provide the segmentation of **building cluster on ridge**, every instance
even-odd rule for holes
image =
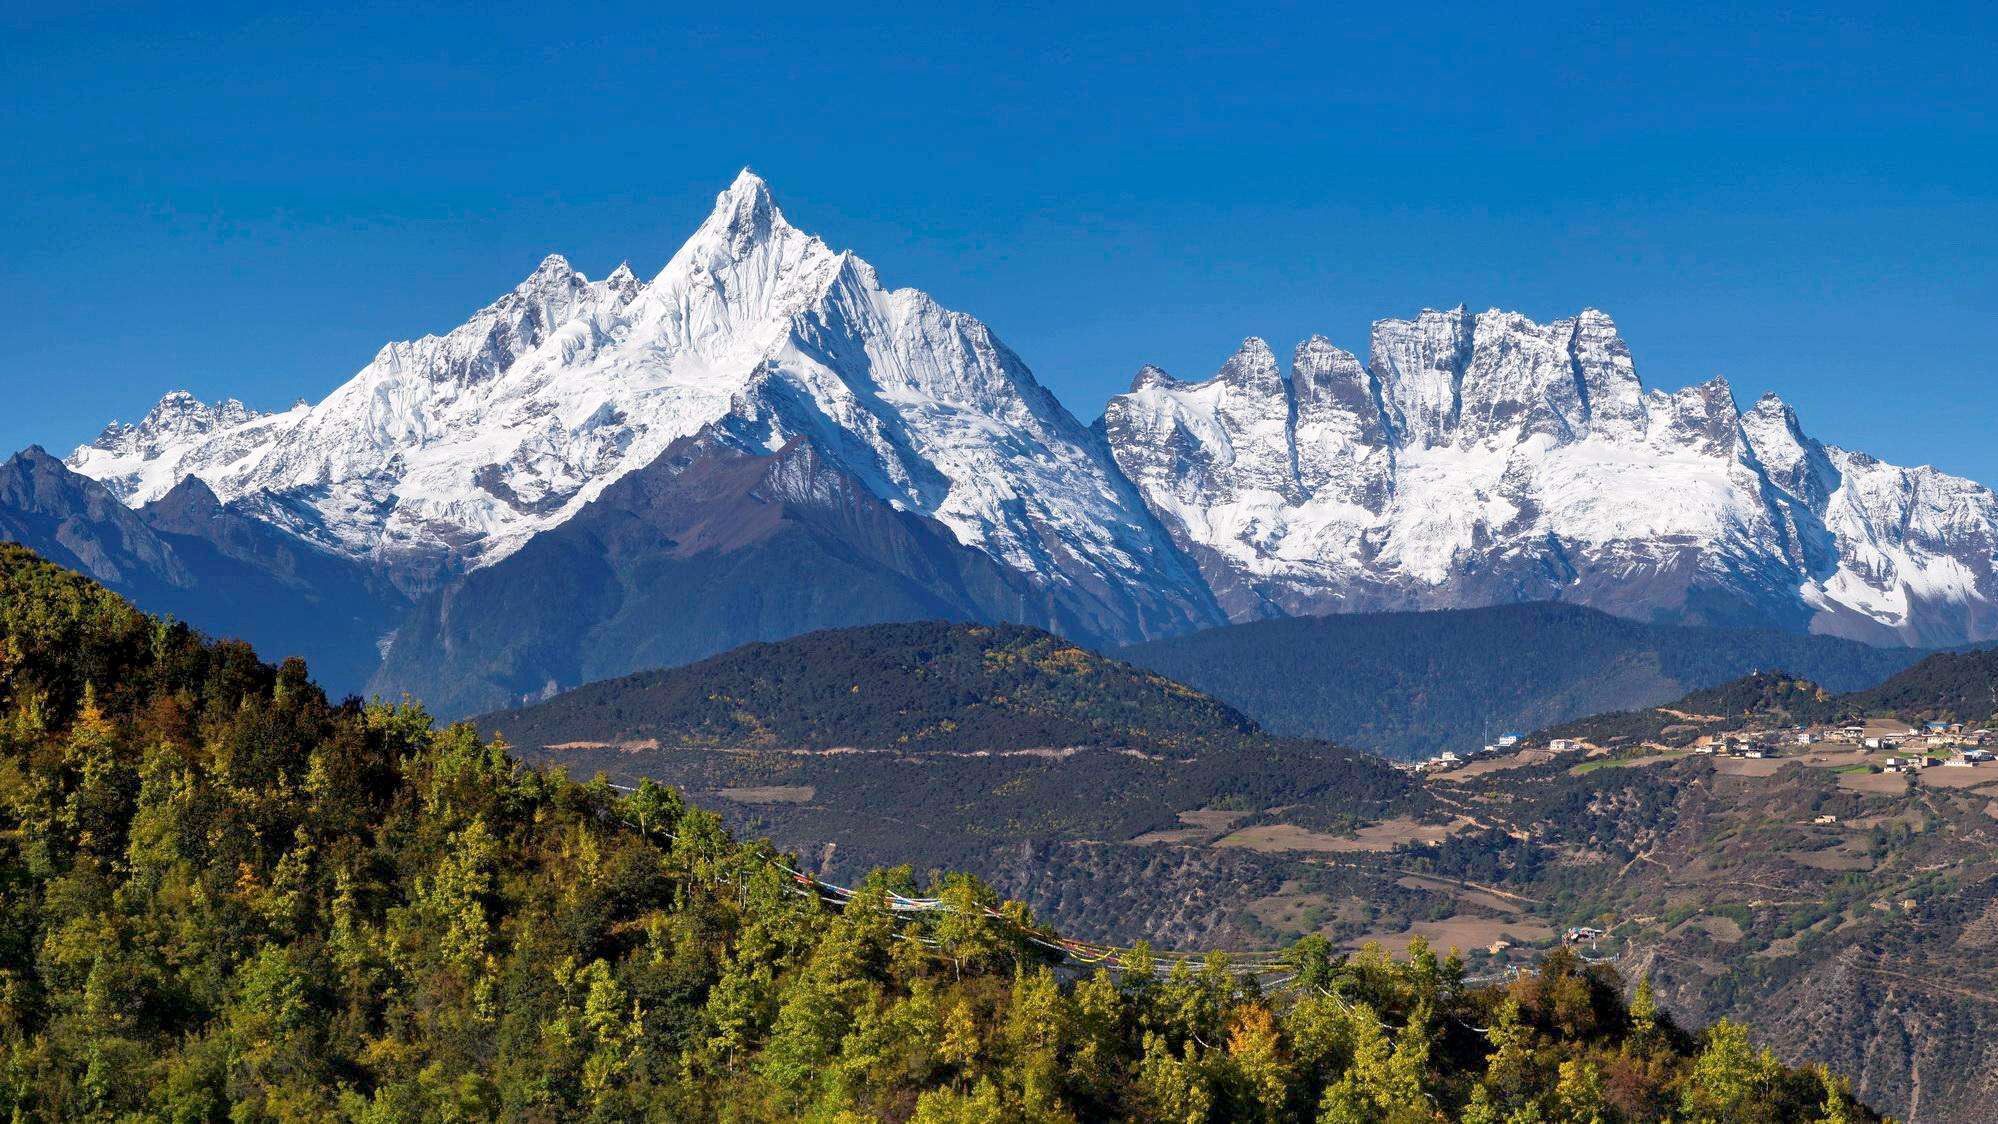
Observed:
[[[1402,767],[1417,774],[1444,773],[1470,762],[1515,754],[1520,765],[1577,753],[1586,759],[1617,756],[1639,761],[1671,755],[1760,761],[1786,759],[1871,773],[1914,773],[1931,767],[1972,768],[1998,765],[1998,730],[1954,721],[1929,721],[1918,726],[1888,717],[1840,723],[1752,726],[1736,731],[1702,734],[1683,747],[1648,741],[1636,746],[1600,745],[1577,738],[1551,738],[1542,742],[1511,733],[1466,754],[1449,750]]]

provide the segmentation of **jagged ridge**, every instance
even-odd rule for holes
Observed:
[[[1316,336],[1296,348],[1287,378],[1264,341],[1250,338],[1211,380],[1188,383],[1146,366],[1099,422],[1117,460],[1182,547],[1193,554],[1231,618],[1381,609],[1464,607],[1524,600],[1571,599],[1641,618],[1808,629],[1884,643],[1949,644],[1998,635],[1998,501],[1987,488],[1927,468],[1903,469],[1809,439],[1786,404],[1769,394],[1743,414],[1724,378],[1668,394],[1644,388],[1610,317],[1593,309],[1546,326],[1498,309],[1473,316],[1464,307],[1375,323],[1368,363]]]

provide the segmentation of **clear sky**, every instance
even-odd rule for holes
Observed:
[[[1998,127],[1993,120],[1998,5],[1881,5],[1830,15],[1645,4],[1521,11],[1494,4],[1256,7],[840,4],[395,7],[297,15],[202,4],[78,14],[67,5],[7,5],[0,102],[0,446],[72,447],[114,416],[133,419],[172,387],[274,407],[325,394],[391,340],[449,329],[557,250],[594,277],[628,257],[644,277],[661,266],[743,164],[764,173],[792,221],[872,260],[890,285],[916,285],[989,322],[1085,422],[1147,361],[1200,378],[1251,333],[1287,349],[1314,331],[1363,354],[1370,320],[1463,302],[1551,319],[1593,304],[1616,316],[1650,385],[1671,388],[1724,372],[1745,403],[1774,388],[1821,439],[1997,482]]]

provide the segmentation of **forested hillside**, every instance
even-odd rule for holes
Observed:
[[[1601,744],[1623,744],[1648,740],[1683,745],[1704,734],[1735,730],[1752,721],[1767,725],[1832,723],[1881,716],[1916,723],[1933,720],[1978,724],[1998,723],[1998,649],[1934,654],[1875,686],[1838,695],[1812,682],[1780,672],[1764,672],[1687,694],[1669,705],[1589,716],[1546,729],[1545,736],[1587,740]]]
[[[1570,604],[1546,602],[1449,611],[1340,614],[1257,621],[1131,646],[1115,654],[1217,696],[1280,735],[1324,738],[1401,759],[1474,748],[1500,732],[1533,730],[1583,716],[1656,704],[1759,670],[1780,668],[1840,692],[1872,686],[1922,657],[1918,650],[1876,648],[1849,640],[1760,629],[1729,629],[1649,624]]]
[[[1166,1120],[1865,1119],[1829,1074],[1785,1068],[1727,1023],[1695,1038],[1672,1028],[1644,998],[1626,1008],[1609,978],[1561,954],[1505,989],[1467,985],[1459,965],[1416,947],[1407,962],[1331,956],[1319,940],[1296,945],[1286,986],[1268,994],[1215,957],[1199,970],[1081,975],[1026,938],[1034,921],[971,880],[946,876],[935,888],[954,908],[899,921],[884,895],[914,888],[906,871],[876,874],[844,909],[796,892],[765,846],[734,842],[711,815],[652,785],[629,796],[526,769],[464,724],[438,731],[416,707],[329,703],[296,661],[272,668],[241,645],[211,644],[15,547],[0,549],[0,1105],[16,1120],[911,1119],[926,1121],[1117,1119]]]
[[[1541,732],[1547,738],[1579,739],[1606,746],[1651,741],[1684,746],[1705,734],[1737,729],[1751,716],[1782,725],[1822,723],[1859,712],[1848,701],[1855,696],[1839,696],[1812,682],[1777,671],[1755,673],[1723,684],[1696,690],[1663,706],[1593,715],[1559,724]]]
[[[786,748],[881,747],[966,751],[1035,747],[1118,746],[1186,755],[1251,735],[1255,725],[1225,705],[1163,676],[1109,659],[1039,629],[1021,626],[917,622],[826,630],[779,642],[751,644],[692,665],[591,684],[530,707],[483,716],[481,724],[500,726],[514,742],[655,739],[679,744]]]
[[[1212,886],[1149,881],[1135,896],[1107,893],[1108,868],[1125,863],[1102,853],[1148,833],[1180,828],[1179,812],[1201,808],[1308,807],[1317,822],[1351,824],[1398,815],[1440,815],[1410,777],[1369,754],[1328,743],[1270,738],[1235,710],[1159,675],[1099,655],[1039,629],[936,621],[830,630],[772,643],[752,644],[690,666],[592,684],[532,706],[489,714],[474,721],[530,760],[555,762],[579,779],[601,772],[627,784],[642,777],[673,785],[724,811],[733,827],[815,856],[836,878],[860,878],[872,867],[912,863],[1001,877],[1010,868],[1034,873],[1035,903],[1065,924],[1088,924],[1098,936],[1203,941],[1241,936],[1230,911],[1166,908],[1164,903],[1193,901]],[[1019,845],[1057,844],[1079,867],[1058,878],[1052,853],[1022,865],[1012,856]]]
[[[1926,719],[1978,723],[1998,721],[1998,648],[1973,651],[1938,653],[1875,687],[1853,693],[1843,701],[1851,711],[1861,714],[1887,710],[1914,720]]]

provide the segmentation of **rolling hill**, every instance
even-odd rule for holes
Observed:
[[[1184,755],[1256,737],[1255,724],[1225,705],[1160,675],[1098,655],[1039,629],[1022,626],[919,622],[823,630],[783,641],[751,644],[691,665],[590,684],[536,705],[482,716],[479,725],[502,729],[518,744],[649,739],[660,743],[739,748],[900,748],[966,752],[1024,748],[1117,747]]]
[[[1889,717],[1912,724],[1935,721],[1981,724],[1998,723],[1998,650],[1934,653],[1874,686],[1841,694],[1787,672],[1761,672],[1690,693],[1666,705],[1593,715],[1561,723],[1543,731],[1539,740],[1556,737],[1586,740],[1607,746],[1652,741],[1685,744],[1702,734],[1727,732],[1753,725],[1825,724]]]
[[[752,644],[689,666],[592,684],[529,707],[492,713],[474,720],[532,759],[555,762],[577,777],[602,772],[629,783],[644,776],[681,786],[730,810],[732,823],[819,858],[835,875],[859,877],[870,866],[910,862],[956,866],[990,876],[1018,867],[1021,845],[1046,845],[1029,869],[1040,891],[1060,896],[1076,914],[1037,898],[1037,907],[1120,934],[1187,939],[1242,932],[1230,913],[1212,911],[1159,930],[1159,887],[1172,884],[1194,899],[1207,897],[1211,864],[1131,898],[1109,914],[1047,873],[1064,865],[1058,848],[1086,846],[1091,852],[1068,877],[1112,880],[1110,872],[1149,853],[1124,844],[1147,833],[1178,830],[1182,810],[1302,805],[1313,823],[1348,823],[1385,816],[1438,814],[1410,778],[1368,754],[1323,742],[1272,737],[1226,705],[1161,676],[1099,655],[1035,628],[924,621],[830,630],[778,642]],[[1262,885],[1270,876],[1244,868],[1229,876]]]

